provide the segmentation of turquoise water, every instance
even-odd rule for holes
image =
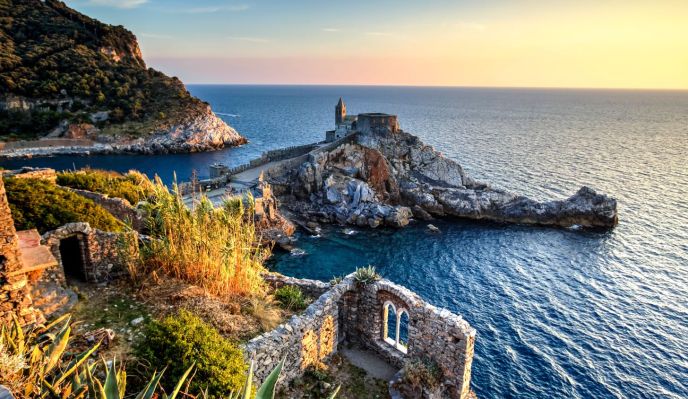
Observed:
[[[423,222],[402,230],[363,230],[349,237],[334,227],[320,238],[299,235],[297,245],[306,251],[306,256],[276,255],[272,267],[289,275],[323,279],[352,272],[356,266],[375,264],[384,276],[416,291],[431,302],[462,314],[478,331],[472,384],[480,398],[688,398],[688,238],[688,176],[686,162],[688,151],[688,92],[633,91],[263,86],[190,86],[194,94],[210,102],[214,110],[251,140],[245,147],[205,154],[146,156],[60,157],[0,163],[4,168],[27,164],[66,167],[89,165],[120,170],[135,168],[170,179],[174,170],[184,179],[195,169],[206,175],[208,163],[220,160],[235,166],[271,148],[318,141],[332,124],[334,105],[342,94],[351,113],[374,111],[397,113],[402,127],[462,164],[472,176],[539,199],[568,197],[583,183],[619,199],[620,225],[612,232],[591,232],[461,221],[435,222],[442,231],[440,235],[427,234]]]

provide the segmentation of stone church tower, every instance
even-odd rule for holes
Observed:
[[[341,96],[335,108],[335,125],[339,125],[339,124],[343,123],[344,120],[346,115],[346,107]]]

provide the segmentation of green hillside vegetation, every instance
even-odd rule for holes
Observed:
[[[125,199],[133,205],[148,198],[152,193],[152,184],[146,177],[139,172],[135,171],[130,171],[125,174],[112,171],[89,169],[84,169],[77,171],[66,171],[58,172],[57,177],[57,184],[63,186],[106,194],[110,197],[115,197]]]
[[[15,97],[52,102],[35,108],[29,112],[0,110],[0,138],[31,138],[47,133],[61,121],[88,122],[90,113],[103,110],[110,111],[109,121],[96,124],[106,133],[140,134],[173,122],[179,118],[204,109],[206,105],[189,94],[181,81],[145,66],[135,36],[123,27],[107,25],[74,11],[61,2],[53,0],[0,0],[0,99]],[[117,53],[118,61],[113,58],[113,53]]]
[[[23,230],[36,228],[41,234],[71,222],[87,222],[94,228],[107,231],[123,231],[123,223],[119,221],[103,208],[92,201],[44,180],[36,179],[28,179],[6,178],[4,181],[8,199],[15,225],[18,230]]]

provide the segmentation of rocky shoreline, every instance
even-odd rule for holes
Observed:
[[[281,198],[283,206],[291,212],[311,222],[376,227],[380,226],[403,227],[412,219],[429,220],[438,217],[454,217],[502,222],[567,227],[599,228],[608,229],[618,225],[617,201],[586,186],[567,199],[541,202],[497,188],[475,180],[466,174],[461,165],[445,157],[415,136],[400,130],[379,129],[353,133],[353,138],[331,150],[311,153],[308,160],[296,168],[272,177],[284,187]]]
[[[116,154],[141,154],[150,155],[154,154],[187,153],[211,151],[244,144],[248,141],[234,129],[214,114],[209,106],[196,115],[189,117],[153,132],[147,136],[134,139],[124,138],[115,138],[111,136],[95,134],[82,137],[39,140],[28,142],[15,143],[9,142],[0,147],[0,158],[22,158],[61,155],[93,155]]]

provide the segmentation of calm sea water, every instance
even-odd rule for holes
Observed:
[[[539,199],[565,198],[584,183],[619,199],[620,225],[612,232],[586,232],[547,228],[456,221],[435,223],[443,232],[439,235],[426,234],[423,222],[402,230],[362,231],[350,237],[333,228],[324,238],[299,237],[298,245],[308,253],[304,256],[277,255],[272,266],[285,274],[326,280],[353,271],[356,266],[375,264],[383,275],[418,292],[430,302],[462,314],[478,331],[472,383],[480,398],[687,398],[688,394],[688,92],[343,87],[190,86],[192,93],[211,103],[213,109],[251,141],[245,147],[206,154],[151,156],[62,157],[4,162],[0,166],[48,165],[62,168],[87,165],[118,170],[136,168],[171,180],[173,170],[184,180],[194,168],[204,175],[210,162],[241,163],[268,149],[320,140],[332,124],[334,104],[343,95],[351,113],[378,111],[399,114],[401,126],[463,165],[472,176]]]

